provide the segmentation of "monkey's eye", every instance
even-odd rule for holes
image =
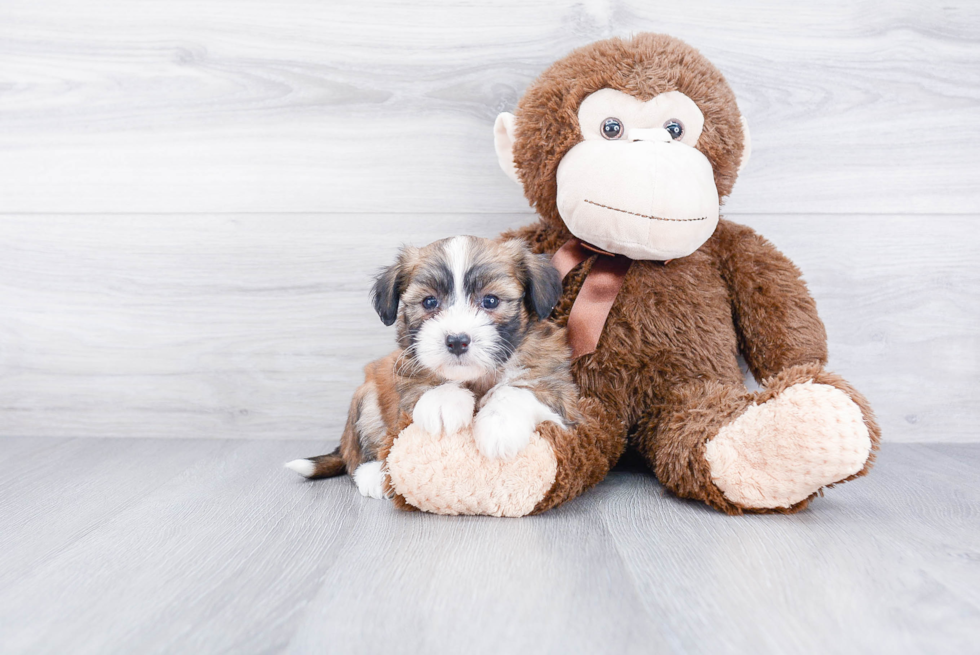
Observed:
[[[429,311],[436,309],[439,305],[439,301],[436,297],[432,296],[428,296],[423,299],[422,304],[423,308]]]
[[[683,136],[685,131],[683,123],[678,120],[672,118],[665,122],[663,126],[674,140],[680,140]]]
[[[617,118],[611,117],[604,120],[601,127],[602,134],[605,139],[614,140],[621,138],[624,131],[622,122]]]
[[[487,295],[482,298],[481,305],[484,309],[492,310],[496,308],[499,304],[499,297],[492,295]]]

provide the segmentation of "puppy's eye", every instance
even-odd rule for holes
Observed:
[[[682,122],[676,119],[670,119],[664,123],[663,127],[669,133],[673,140],[680,140],[684,134],[684,127]]]
[[[439,301],[436,297],[432,296],[428,296],[423,299],[422,304],[423,308],[429,311],[436,309],[439,305]]]
[[[603,137],[609,140],[615,140],[620,138],[623,134],[623,123],[617,118],[611,117],[604,120],[601,127],[601,130]]]
[[[499,304],[499,297],[492,295],[487,295],[482,298],[481,305],[484,309],[492,310],[496,308]]]

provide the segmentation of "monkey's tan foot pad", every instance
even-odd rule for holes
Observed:
[[[481,515],[517,517],[529,514],[554,485],[557,471],[557,461],[551,445],[534,432],[529,443],[513,460],[489,459],[479,452],[470,429],[446,435],[432,435],[413,424],[405,428],[395,440],[386,459],[388,473],[394,491],[403,496],[410,505],[427,512],[450,515]]]
[[[846,479],[863,468],[871,452],[871,440],[860,409],[845,392],[830,385],[816,384],[811,381],[790,386],[773,399],[759,405],[750,406],[742,415],[722,428],[706,446],[705,452],[713,482],[730,501],[747,508],[766,509],[789,507],[807,498],[824,486]]]

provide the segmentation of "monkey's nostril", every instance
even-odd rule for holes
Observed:
[[[470,343],[470,337],[466,334],[454,334],[446,336],[446,343],[447,347],[451,353],[458,356],[466,352]]]

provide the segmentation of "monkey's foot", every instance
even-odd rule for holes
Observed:
[[[392,492],[403,499],[408,506],[432,513],[454,515],[483,515],[517,517],[531,513],[554,485],[557,472],[557,461],[554,448],[536,432],[530,435],[529,442],[517,455],[509,459],[486,457],[479,451],[471,429],[467,427],[455,432],[431,433],[414,423],[404,429],[395,440],[386,459]],[[403,507],[396,498],[396,505]]]
[[[763,403],[749,406],[745,412],[723,427],[705,446],[705,457],[709,464],[711,479],[729,501],[744,508],[757,509],[788,508],[804,500],[823,487],[849,478],[863,469],[870,456],[872,443],[861,409],[846,392],[834,386],[807,381],[788,386]]]

